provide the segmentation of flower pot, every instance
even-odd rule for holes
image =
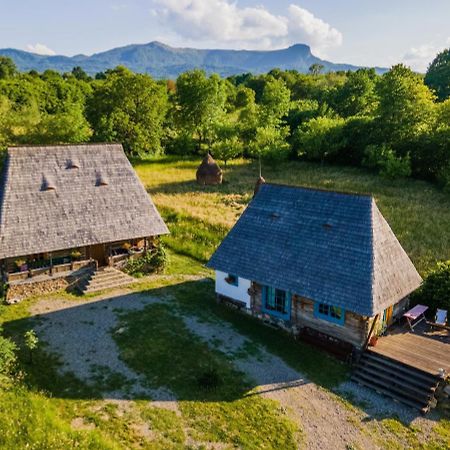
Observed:
[[[378,336],[372,336],[369,341],[369,346],[372,346],[373,347],[377,345],[378,340]]]

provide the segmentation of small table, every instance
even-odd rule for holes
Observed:
[[[414,307],[402,315],[406,318],[406,319],[409,326],[412,332],[414,332],[414,327],[418,325],[421,322],[426,320],[424,313],[428,310],[428,306],[418,304]]]

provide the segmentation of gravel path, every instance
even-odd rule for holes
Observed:
[[[424,418],[410,409],[394,403],[374,393],[349,382],[345,383],[338,388],[336,394],[328,391],[307,380],[304,375],[296,371],[264,348],[251,343],[252,355],[247,351],[249,342],[228,324],[223,322],[204,323],[192,316],[183,318],[187,327],[203,340],[232,357],[237,367],[255,382],[257,394],[278,401],[303,431],[308,449],[346,449],[350,448],[377,449],[385,448],[376,437],[396,437],[387,435],[387,431],[379,423],[377,417],[398,417],[406,423],[411,423],[423,432],[425,438],[431,430],[433,423],[432,417]],[[359,401],[365,403],[365,410],[353,407],[340,400],[339,394],[351,395]]]
[[[151,389],[145,385],[144,379],[138,375],[119,359],[119,351],[111,334],[112,329],[120,333],[122,329],[117,329],[117,311],[142,309],[147,305],[162,301],[161,299],[137,294],[129,294],[106,298],[102,297],[79,302],[63,299],[45,299],[37,303],[30,308],[30,312],[39,320],[35,330],[41,338],[48,344],[51,351],[62,357],[63,365],[60,370],[71,372],[88,385],[98,388],[103,379],[106,389],[102,393],[103,398],[107,399],[128,400],[139,397],[153,399],[154,405],[177,410],[176,399],[172,393],[164,389]],[[107,389],[107,380],[109,376],[119,377],[123,382],[123,387],[112,391]]]

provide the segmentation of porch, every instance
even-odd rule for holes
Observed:
[[[379,338],[375,347],[369,347],[370,351],[377,354],[397,361],[403,364],[434,375],[438,375],[441,368],[444,369],[447,375],[450,375],[450,333],[446,330],[433,330],[427,323],[421,323],[412,332],[404,325],[397,325],[388,329],[387,334]]]

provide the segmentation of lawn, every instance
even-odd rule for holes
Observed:
[[[62,293],[27,300],[17,305],[0,308],[0,323],[21,347],[18,379],[14,385],[0,385],[0,448],[78,448],[99,449],[136,448],[166,449],[177,448],[212,448],[215,442],[219,448],[296,448],[306,440],[303,426],[291,420],[288,410],[272,399],[255,394],[255,382],[238,367],[238,362],[258,359],[262,349],[305,376],[327,395],[349,376],[346,365],[305,344],[300,343],[246,315],[239,314],[215,302],[212,275],[203,265],[250,201],[258,171],[256,164],[242,160],[229,162],[223,186],[201,188],[195,182],[195,171],[199,160],[167,158],[158,160],[134,162],[135,168],[169,226],[171,234],[164,239],[169,249],[169,265],[163,275],[140,280],[126,291],[147,298],[165,298],[167,302],[151,304],[138,311],[117,311],[121,333],[111,330],[123,361],[146,381],[150,388],[168,388],[177,398],[177,409],[157,407],[145,398],[121,399],[104,399],[105,390],[120,390],[126,382],[115,374],[100,371],[90,387],[71,373],[60,375],[61,361],[42,341],[31,365],[28,352],[23,349],[23,333],[37,324],[39,319],[31,317],[29,309],[39,301],[63,298],[79,308],[95,297],[82,298]],[[379,207],[420,272],[424,274],[437,260],[450,259],[450,199],[432,185],[414,180],[388,181],[358,169],[322,166],[296,162],[262,168],[266,181],[373,194]],[[393,415],[369,416],[364,420],[364,406],[347,397],[336,396],[336,401],[345,411],[342,424],[354,422],[355,429],[382,448],[449,448],[450,422],[438,417],[424,431],[413,424],[403,422]],[[183,320],[190,316],[206,327],[226,324],[245,341],[233,355],[223,351],[220,334],[210,342],[200,338]]]

